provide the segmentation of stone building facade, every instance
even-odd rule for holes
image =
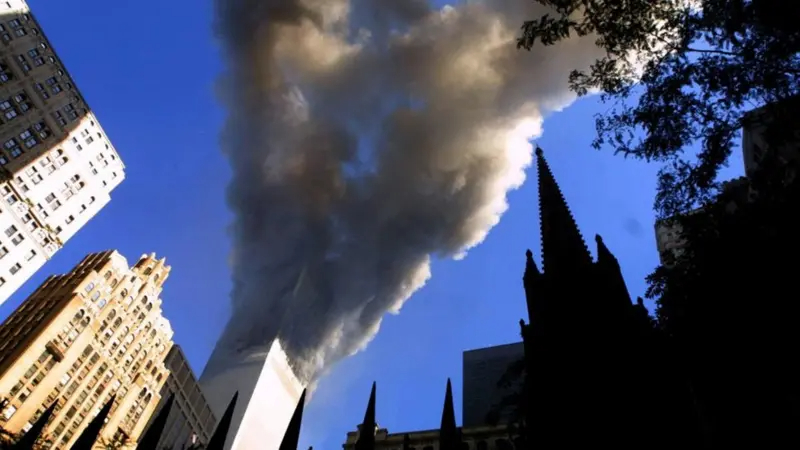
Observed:
[[[87,255],[70,273],[50,277],[0,325],[0,397],[8,401],[0,415],[0,427],[11,433],[26,431],[51,403],[57,402],[55,413],[45,429],[44,436],[53,449],[67,449],[110,397],[115,395],[115,400],[99,442],[123,441],[135,443],[160,400],[161,389],[170,373],[163,362],[172,345],[172,328],[162,315],[160,293],[170,271],[164,259],[156,259],[155,254],[143,255],[132,268],[116,250]]]

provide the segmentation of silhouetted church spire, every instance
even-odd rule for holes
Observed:
[[[592,261],[588,248],[569,209],[558,185],[544,157],[542,148],[537,147],[536,151],[538,175],[538,184],[540,204],[540,217],[543,269],[545,273],[563,273],[582,265],[589,265]]]
[[[35,448],[36,441],[37,441],[53,413],[57,403],[55,400],[32,426],[11,448],[11,450],[31,450]]]
[[[228,433],[232,420],[233,415],[238,398],[238,391],[236,391],[225,411],[207,445],[205,450],[221,450],[224,448]]]
[[[304,389],[285,433],[282,441],[278,450],[297,450],[301,428],[304,407],[306,394],[306,389]]]
[[[115,396],[112,395],[97,415],[87,426],[72,446],[70,450],[91,450],[93,447],[101,431],[105,424],[105,421],[110,411],[115,400]]]
[[[439,434],[440,450],[459,450],[460,440],[459,431],[456,424],[455,414],[452,393],[451,381],[448,377],[445,397]]]
[[[375,433],[377,424],[375,416],[376,414],[376,384],[374,381],[373,383],[368,404],[362,424],[359,427],[358,439],[355,445],[355,450],[373,450],[375,442]]]
[[[137,446],[137,450],[147,450],[156,449],[164,429],[174,401],[174,394],[171,394],[168,398],[165,404],[156,416],[145,434],[141,438]]]

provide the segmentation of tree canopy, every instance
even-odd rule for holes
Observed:
[[[579,95],[600,91],[603,101],[613,104],[609,112],[596,116],[597,134],[593,144],[597,149],[607,146],[624,155],[662,163],[655,205],[658,216],[667,217],[690,210],[714,198],[719,192],[718,171],[727,163],[742,128],[748,121],[747,111],[767,104],[775,118],[770,130],[786,129],[781,120],[797,120],[797,103],[781,101],[796,96],[800,90],[800,32],[797,19],[800,15],[800,3],[782,0],[533,0],[552,9],[552,13],[524,23],[518,47],[529,49],[536,45],[550,45],[574,35],[596,37],[596,42],[606,53],[587,70],[574,69],[569,78],[571,88]],[[777,132],[771,133],[776,144],[782,137]]]

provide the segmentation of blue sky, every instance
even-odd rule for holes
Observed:
[[[173,269],[163,294],[165,312],[196,373],[200,373],[225,322],[230,284],[227,257],[230,245],[225,228],[232,218],[225,204],[225,188],[230,175],[227,162],[218,150],[218,132],[225,115],[213,97],[214,80],[222,68],[217,48],[210,34],[211,10],[210,0],[75,0],[71,2],[28,0],[38,20],[127,165],[127,178],[113,194],[109,205],[0,309],[0,317],[5,317],[50,274],[66,272],[87,253],[117,248],[132,262],[145,252],[166,256]],[[538,254],[539,242],[535,170],[531,167],[527,184],[509,195],[510,209],[482,245],[470,252],[464,261],[436,261],[431,281],[409,301],[399,316],[389,317],[368,349],[336,367],[320,386],[307,409],[302,447],[337,448],[362,417],[371,381],[378,380],[378,422],[393,432],[437,427],[446,379],[452,377],[460,417],[461,354],[464,350],[518,341],[518,320],[526,315],[521,280],[526,247]],[[593,114],[606,109],[590,97],[545,120],[544,134],[539,141],[588,241],[599,232],[620,261],[632,295],[642,295],[645,289],[644,277],[656,266],[652,205],[657,167],[589,148],[594,131]],[[737,155],[729,174],[742,172]]]

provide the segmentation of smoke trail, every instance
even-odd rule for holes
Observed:
[[[325,367],[361,349],[375,334],[385,313],[394,312],[430,277],[430,258],[457,257],[482,241],[506,208],[505,193],[523,183],[532,150],[526,139],[539,134],[543,113],[567,105],[572,99],[565,82],[568,70],[589,64],[599,53],[590,40],[573,40],[531,53],[517,52],[514,41],[522,19],[542,14],[529,0],[502,0],[466,3],[437,10],[418,0],[217,0],[217,25],[228,67],[220,91],[230,115],[221,142],[234,171],[228,199],[236,217],[233,226],[233,316],[223,340],[242,349],[261,347],[277,334],[302,376],[313,381]]]

